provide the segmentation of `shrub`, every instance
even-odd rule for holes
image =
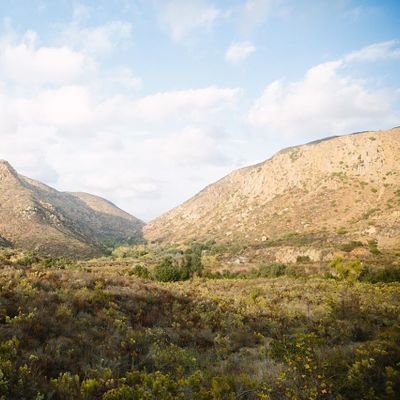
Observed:
[[[218,261],[216,256],[214,255],[203,255],[201,258],[201,263],[204,267],[213,269],[214,268],[216,267]]]
[[[363,272],[364,273],[360,276],[360,280],[364,282],[375,283],[383,282],[385,283],[396,282],[400,282],[400,267],[386,267],[382,269],[374,269],[370,267]]]
[[[341,248],[339,249],[346,252],[350,252],[353,250],[358,247],[363,247],[363,243],[359,241],[350,241],[350,242],[342,244],[339,248]]]
[[[350,260],[346,262],[340,257],[338,257],[330,263],[330,267],[333,268],[340,279],[356,280],[360,277],[364,270],[363,266],[361,262],[357,260]]]
[[[117,388],[111,389],[105,393],[102,397],[102,400],[125,400],[134,398],[134,390],[126,385],[122,385],[121,387]]]
[[[13,264],[19,265],[22,266],[28,266],[38,262],[39,260],[40,259],[36,256],[31,254],[28,254],[14,261]]]
[[[361,219],[367,219],[371,216],[381,210],[378,208],[370,208],[370,209],[366,211],[366,212],[362,214]]]
[[[239,277],[240,275],[240,273],[238,272],[233,272],[225,269],[224,271],[223,269],[222,275],[221,275],[223,279],[234,279]]]
[[[162,282],[172,282],[181,280],[181,272],[180,268],[174,265],[171,258],[166,258],[154,268],[153,272],[153,276],[155,280]]]
[[[190,248],[186,250],[185,255],[186,255],[187,265],[189,272],[190,276],[194,273],[201,275],[203,271],[202,258],[202,254],[205,249],[205,245],[196,243],[192,243]]]
[[[120,246],[114,249],[111,254],[115,257],[118,258],[137,258],[142,257],[148,254],[149,253],[149,249],[144,245],[136,245],[132,246]]]
[[[258,278],[272,278],[281,276],[286,274],[289,270],[288,266],[284,264],[276,263],[272,264],[266,265],[268,264],[261,265],[256,269],[250,272],[249,277]]]
[[[296,261],[297,263],[301,263],[310,262],[311,260],[309,256],[307,255],[299,255],[298,257],[297,255]]]
[[[369,240],[368,243],[369,250],[372,254],[377,255],[381,254],[381,253],[378,248],[378,242],[375,240]]]
[[[383,335],[378,339],[361,345],[357,350],[352,364],[348,370],[346,379],[344,383],[345,392],[349,395],[348,398],[356,399],[397,399],[400,392],[400,374],[398,361],[400,357],[399,334],[394,329],[389,335]]]
[[[136,282],[123,276],[114,268],[108,270],[101,265],[91,275],[57,269],[29,268],[5,268],[0,275],[0,399],[65,399],[95,400],[156,399],[165,400],[246,399],[391,400],[398,399],[400,391],[400,341],[398,284],[382,284],[377,287],[369,283],[356,284],[310,277],[301,280],[281,279],[215,282],[199,280],[165,286],[156,283]],[[261,266],[270,274],[291,274],[290,266]],[[178,267],[176,259],[171,258],[165,265]],[[351,269],[350,264],[340,259],[339,263]],[[388,274],[396,268],[388,268]]]
[[[141,265],[137,265],[133,267],[132,271],[129,272],[129,275],[134,275],[144,279],[150,279],[151,277],[151,275],[148,269],[145,267]]]
[[[52,258],[47,258],[41,261],[42,266],[46,268],[68,269],[77,269],[77,270],[81,269],[79,265],[74,263],[74,262],[65,257],[50,257]]]

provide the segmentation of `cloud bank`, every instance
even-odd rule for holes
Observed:
[[[320,64],[309,69],[302,80],[294,82],[289,82],[283,79],[274,81],[267,85],[262,94],[253,104],[248,113],[249,124],[259,128],[264,128],[283,135],[302,135],[306,134],[323,136],[332,133],[345,133],[362,128],[367,129],[378,129],[385,126],[389,127],[397,124],[400,117],[397,107],[400,95],[399,90],[387,88],[370,88],[367,83],[356,78],[346,72],[346,67],[352,62],[371,62],[389,58],[397,58],[399,49],[393,48],[395,42],[386,42],[372,45],[351,53],[338,60]]]

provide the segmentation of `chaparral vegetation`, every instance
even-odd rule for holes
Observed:
[[[183,250],[173,247],[165,249],[142,246],[119,247],[108,257],[81,262],[60,258],[44,258],[7,249],[2,252],[0,275],[0,399],[158,399],[272,399],[374,399],[397,400],[400,394],[400,267],[368,264],[362,260],[338,258],[321,267],[304,258],[292,265],[278,264],[261,264],[256,268],[239,272],[218,271],[220,248],[214,243],[192,244]],[[380,254],[374,259],[388,260],[387,255]],[[399,255],[393,254],[391,260],[395,265]]]

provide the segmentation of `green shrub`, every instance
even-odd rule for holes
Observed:
[[[216,265],[217,267],[218,260],[216,256],[214,255],[203,255],[201,258],[201,265],[205,267],[206,268],[215,269]]]
[[[190,248],[185,251],[186,263],[187,269],[190,276],[195,273],[201,275],[203,271],[202,256],[203,250],[206,250],[213,246],[213,242],[209,240],[207,247],[205,244],[193,243],[191,244]]]
[[[307,255],[299,255],[298,257],[297,255],[296,262],[299,263],[303,263],[310,262],[311,260],[309,256]]]
[[[151,277],[151,275],[148,269],[144,266],[140,265],[137,265],[133,267],[132,271],[129,272],[129,275],[134,275],[144,279],[150,279]]]
[[[363,243],[359,241],[350,241],[350,242],[340,245],[339,249],[346,252],[350,252],[356,248],[361,247],[363,247]]]
[[[193,242],[185,252],[175,248],[170,248],[168,252],[162,251],[158,254],[165,256],[162,260],[155,268],[153,272],[153,276],[155,280],[165,282],[170,282],[189,279],[194,275],[202,276],[203,272],[203,266],[202,262],[203,252],[214,245],[215,241],[210,241],[204,244]]]
[[[203,279],[204,278],[211,279],[223,279],[224,277],[219,271],[215,272],[213,272],[207,271],[202,274]]]
[[[41,264],[46,268],[54,268],[54,267],[63,269],[63,268],[67,262],[67,261],[68,260],[63,257],[55,258],[57,257],[50,257],[52,258],[47,258],[41,261]]]
[[[370,208],[370,209],[366,211],[366,212],[362,214],[361,219],[367,219],[371,216],[378,212],[379,210],[380,212],[380,208]]]
[[[352,399],[383,399],[392,400],[399,398],[400,390],[400,373],[398,360],[400,359],[400,349],[399,342],[400,336],[398,331],[394,330],[388,334],[382,335],[376,340],[361,345],[357,350],[355,354],[355,358],[347,372],[346,380],[344,380],[344,386],[342,390]]]
[[[250,272],[215,272],[212,276],[228,279],[224,281],[197,280],[162,285],[155,282],[141,282],[125,277],[115,266],[91,265],[92,274],[56,268],[45,269],[41,266],[4,268],[0,275],[0,399],[107,400],[145,399],[170,400],[257,400],[310,400],[394,400],[400,398],[400,367],[399,284],[372,284],[376,282],[392,282],[400,278],[400,267],[363,268],[359,275],[361,263],[339,259],[333,264],[345,280],[325,280],[311,275],[298,280],[285,278],[303,269],[300,265],[264,264]],[[159,263],[166,267],[187,273],[185,254],[177,252]],[[276,279],[246,280],[262,274],[267,278],[284,275]],[[354,272],[363,283],[354,283],[345,279],[353,279]],[[131,263],[130,271],[145,271]]]
[[[17,259],[13,262],[13,264],[23,266],[29,266],[35,263],[39,262],[39,258],[37,256],[30,254],[29,254]]]
[[[223,269],[222,275],[221,275],[223,279],[234,279],[239,277],[240,275],[240,273],[238,272],[233,272],[225,269],[224,271]]]
[[[71,398],[79,398],[80,390],[80,378],[78,375],[74,375],[69,372],[64,372],[66,373],[61,373],[58,377],[50,380],[50,383],[55,394],[56,394],[56,398],[64,399]]]
[[[372,254],[377,255],[381,254],[381,253],[378,248],[378,242],[375,240],[369,240],[368,242],[368,246],[369,250]]]
[[[105,393],[102,397],[102,400],[123,400],[134,399],[134,390],[126,385],[122,385],[121,387],[113,389],[111,389]]]
[[[337,275],[341,279],[345,279],[353,281],[359,278],[363,272],[364,268],[361,262],[357,260],[350,260],[346,262],[340,257],[338,257],[330,263],[330,267],[334,269]]]
[[[162,282],[172,282],[181,280],[182,275],[180,268],[174,265],[171,258],[166,258],[154,268],[153,272],[153,276],[155,280]]]
[[[287,274],[289,270],[288,266],[284,264],[276,263],[272,264],[267,264],[261,265],[256,269],[250,272],[249,277],[256,278],[272,278],[282,276]]]
[[[65,257],[52,257],[50,258],[46,258],[41,261],[41,265],[46,268],[68,269],[71,270],[81,270],[80,266],[69,259]]]
[[[364,282],[375,283],[383,282],[384,283],[396,282],[400,282],[400,267],[387,267],[379,269],[376,269],[369,267],[363,273],[360,277],[360,280]]]
[[[145,245],[141,244],[140,245],[126,246],[120,246],[114,249],[111,253],[113,257],[120,258],[139,258],[144,256],[148,254],[150,250],[145,246]]]

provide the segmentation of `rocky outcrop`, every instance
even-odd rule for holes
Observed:
[[[282,150],[265,162],[235,171],[219,181],[209,186],[188,201],[151,222],[145,228],[145,238],[154,242],[183,242],[193,239],[201,240],[214,239],[225,242],[262,243],[293,233],[301,237],[318,232],[325,232],[327,237],[351,238],[377,239],[382,247],[399,247],[400,231],[400,128],[385,131],[365,132],[327,139]]]

